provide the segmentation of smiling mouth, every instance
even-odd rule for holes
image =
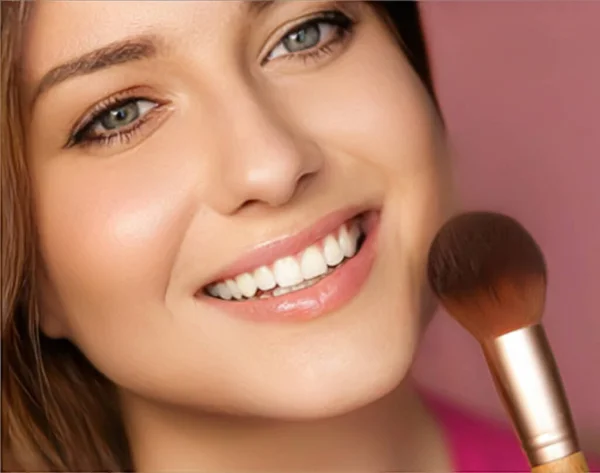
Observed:
[[[270,264],[258,267],[252,271],[242,273],[225,280],[216,281],[204,287],[203,292],[211,297],[222,300],[234,302],[275,298],[311,287],[329,276],[358,254],[365,239],[366,234],[363,223],[363,216],[359,215],[344,223],[337,229],[320,240],[296,254],[283,257],[274,261]]]

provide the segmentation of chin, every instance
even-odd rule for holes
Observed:
[[[412,358],[401,362],[391,363],[382,366],[375,363],[372,370],[366,371],[355,369],[350,372],[340,372],[335,379],[325,379],[320,382],[306,382],[298,379],[292,380],[278,391],[269,395],[270,401],[257,413],[261,416],[282,420],[305,421],[329,418],[343,415],[358,410],[378,401],[399,387],[407,377]]]
[[[410,324],[398,317],[392,327],[381,320],[380,328],[363,334],[359,337],[337,333],[338,340],[317,349],[307,348],[306,359],[282,373],[278,368],[270,382],[261,384],[252,396],[253,404],[245,406],[249,415],[274,419],[303,421],[330,418],[358,410],[379,400],[398,388],[408,377],[418,342],[418,323],[412,329]],[[365,328],[358,328],[357,332],[361,330],[365,333]]]

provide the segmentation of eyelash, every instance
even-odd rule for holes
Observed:
[[[100,102],[89,112],[87,117],[76,128],[71,134],[66,146],[68,148],[75,146],[88,146],[92,145],[107,146],[115,144],[115,139],[119,143],[126,143],[132,139],[137,131],[149,121],[155,117],[156,113],[162,111],[164,103],[141,96],[134,95],[130,92],[125,91]],[[104,115],[110,112],[134,103],[143,101],[150,102],[157,104],[153,108],[136,119],[129,125],[117,130],[95,136],[91,133],[94,127]]]
[[[327,42],[318,46],[302,51],[287,54],[279,58],[272,59],[275,60],[300,60],[304,62],[311,60],[320,60],[323,54],[327,55],[332,53],[332,47],[338,45],[344,41],[352,31],[355,22],[339,10],[332,10],[322,12],[303,22],[299,25],[286,32],[283,36],[271,50],[262,61],[260,65],[264,65],[271,60],[269,56],[287,37],[306,29],[323,24],[327,24],[336,28],[333,38]]]
[[[156,114],[161,112],[164,104],[148,98],[123,92],[98,103],[88,114],[87,118],[82,121],[70,135],[69,139],[65,147],[70,148],[76,146],[110,146],[114,144],[121,144],[129,142],[142,127],[154,118]],[[333,38],[325,43],[303,51],[292,52],[276,58],[271,61],[286,60],[298,60],[304,63],[310,60],[318,61],[333,53],[333,47],[344,42],[353,29],[355,22],[339,10],[332,10],[319,13],[285,33],[271,51],[277,47],[288,37],[305,29],[323,24],[327,24],[336,28]],[[153,102],[157,105],[144,114],[140,116],[130,125],[112,132],[96,136],[91,135],[91,130],[105,114],[123,107],[141,101]],[[272,60],[269,57],[270,53],[261,61],[261,67]]]

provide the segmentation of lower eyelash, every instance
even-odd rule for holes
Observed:
[[[151,98],[151,95],[134,93],[134,90],[139,93],[139,87],[119,93],[102,101],[94,106],[91,111],[87,113],[87,117],[81,121],[70,134],[67,141],[63,147],[67,149],[76,146],[82,146],[107,142],[112,143],[118,137],[122,135],[124,138],[129,133],[133,134],[138,128],[144,124],[163,108],[164,102]],[[112,132],[100,133],[96,136],[90,133],[93,129],[94,124],[99,120],[102,115],[117,107],[123,106],[129,103],[143,101],[155,103],[155,106],[142,115],[128,126],[120,130],[116,130]]]
[[[295,55],[286,56],[286,59],[299,60],[306,62],[309,60],[318,60],[324,55],[329,55],[333,53],[332,45],[338,42],[340,40],[336,40],[331,42],[316,49],[300,53],[298,53]]]
[[[148,121],[152,119],[153,111],[141,117],[128,129],[124,131],[117,131],[110,134],[82,138],[73,144],[84,147],[95,146],[110,146],[116,144],[127,144],[134,136]]]
[[[289,54],[283,57],[284,59],[291,60],[301,60],[305,62],[311,59],[316,60],[320,59],[323,55],[329,55],[333,53],[333,47],[346,40],[349,34],[351,33],[354,26],[354,22],[340,12],[336,12],[340,15],[344,16],[344,20],[334,20],[328,17],[316,20],[320,23],[328,23],[334,26],[338,29],[334,38],[327,43],[317,48],[305,51],[301,51],[294,54]]]
[[[289,53],[276,59],[277,60],[299,60],[306,62],[308,59],[319,60],[323,54],[329,54],[333,52],[332,47],[344,41],[351,34],[353,29],[356,24],[356,20],[352,19],[340,10],[331,10],[322,12],[287,32],[284,37],[295,31],[303,29],[312,25],[323,24],[327,24],[336,28],[335,37],[325,44],[321,46],[317,46],[305,51],[300,51],[293,53]],[[268,54],[261,62],[261,66],[266,65],[270,60]]]

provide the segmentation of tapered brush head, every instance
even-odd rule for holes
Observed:
[[[481,343],[521,328],[537,324],[541,321],[544,308],[546,291],[546,267],[544,257],[536,242],[523,226],[514,219],[501,214],[489,212],[469,212],[457,216],[448,221],[437,234],[430,249],[428,263],[428,278],[432,289],[448,312],[453,317]]]

